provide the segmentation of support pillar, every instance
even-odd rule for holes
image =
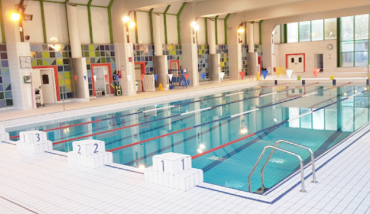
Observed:
[[[162,83],[164,90],[169,90],[168,64],[167,57],[165,54],[163,57],[163,51],[162,47],[161,34],[160,27],[162,23],[160,21],[160,15],[158,14],[153,13],[152,15],[153,25],[153,30],[154,50],[154,70],[157,75],[157,81],[158,85]]]
[[[123,23],[122,27],[123,29],[123,43],[116,43],[114,44],[115,48],[115,53],[116,65],[119,70],[120,73],[121,71],[121,77],[119,80],[119,82],[122,88],[122,95],[125,96],[131,96],[136,94],[135,79],[134,55],[133,52],[133,44],[128,42],[128,28],[127,23]]]
[[[215,33],[216,35],[215,28],[215,21],[210,19],[207,19],[207,27],[208,25],[207,31],[209,44],[209,48],[208,63],[211,75],[211,81],[218,82],[220,82],[220,55],[216,53],[216,44]]]
[[[190,25],[194,21],[196,16],[194,13],[194,8],[192,8],[191,4],[187,4],[184,8],[182,12],[180,17],[181,41],[183,57],[183,67],[186,68],[189,75],[190,85],[195,87],[200,85],[199,84],[198,60],[197,45],[196,33]]]
[[[254,24],[249,22],[247,24],[247,40],[248,48],[248,63],[247,68],[248,70],[247,75],[249,76],[253,76],[255,75],[257,71],[258,61],[258,53],[254,52]]]
[[[241,40],[241,35],[236,31],[238,31],[238,27],[240,23],[238,17],[235,16],[237,15],[231,14],[227,21],[227,35],[228,33],[227,41],[229,48],[229,71],[230,79],[233,80],[241,80],[240,74],[238,73],[242,71],[242,61]]]
[[[79,30],[78,18],[77,5],[72,3],[67,3],[67,9],[68,23],[70,42],[72,58],[71,61],[71,80],[73,91],[72,89],[73,94],[73,98],[77,99],[80,101],[89,101],[88,75],[87,73],[86,58],[82,57],[81,43],[80,39]],[[91,70],[91,78],[94,78],[93,70]]]

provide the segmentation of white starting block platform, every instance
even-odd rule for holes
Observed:
[[[20,139],[17,143],[17,150],[29,153],[37,154],[42,153],[46,151],[51,151],[53,147],[52,142],[47,140],[47,135],[45,132],[39,131],[28,131],[26,132],[20,132],[19,135]]]
[[[113,157],[111,152],[106,152],[105,148],[105,144],[103,141],[95,140],[85,140],[81,141],[76,141],[72,143],[73,147],[73,151],[68,153],[68,161],[69,163],[78,165],[90,168],[96,168],[109,164],[113,163]]]
[[[145,181],[151,183],[183,191],[187,191],[190,189],[203,182],[203,171],[199,169],[192,168],[191,160],[191,156],[182,154],[174,153],[164,153],[166,154],[157,155],[153,156],[153,166],[145,169],[144,173],[145,177]]]
[[[10,140],[9,135],[9,133],[5,132],[5,130],[4,126],[0,125],[0,141],[8,141]]]

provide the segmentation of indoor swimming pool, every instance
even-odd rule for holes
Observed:
[[[191,155],[193,160],[193,167],[204,170],[204,182],[248,192],[248,176],[264,147],[268,145],[274,145],[277,140],[286,140],[311,148],[316,158],[344,139],[369,121],[369,95],[367,86],[358,84],[342,83],[335,85],[310,82],[304,85],[281,83],[276,85],[270,84],[186,100],[150,106],[143,108],[122,111],[108,114],[103,112],[98,116],[61,123],[46,123],[42,126],[15,129],[10,133],[12,140],[18,140],[19,131],[32,130],[42,130],[47,132],[48,138],[54,145],[54,150],[68,152],[72,150],[72,142],[77,140],[94,139],[101,140],[106,143],[106,150],[113,152],[114,162],[139,168],[152,166],[152,157],[157,154],[171,152],[187,154]],[[265,169],[265,188],[271,188],[299,169],[299,161],[294,157],[276,150]],[[300,155],[306,164],[310,162],[310,154],[306,150],[280,143],[279,147]],[[268,155],[267,153],[263,158],[252,177],[252,193],[261,187],[260,171]]]

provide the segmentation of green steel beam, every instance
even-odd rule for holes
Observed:
[[[230,15],[231,14],[227,14],[224,20],[224,27],[225,39],[225,43],[227,46],[227,39],[228,41],[227,34],[227,21]]]
[[[247,22],[244,22],[244,27],[245,41],[246,46],[247,44]]]
[[[177,26],[178,40],[178,44],[181,44],[181,36],[180,31],[181,33],[180,28],[180,16],[183,10],[187,3],[185,2],[184,2],[179,10],[177,14]]]
[[[284,24],[284,43],[288,43],[288,40],[287,37],[288,39],[287,35],[288,31],[287,28],[287,24]]]
[[[60,4],[64,4],[67,2],[58,2],[46,0],[43,0],[43,2],[52,3]],[[89,5],[92,7],[107,8],[109,7],[107,6],[93,5]],[[88,4],[73,3],[78,6],[88,6]],[[30,0],[33,1],[42,1],[40,0]]]
[[[217,31],[218,33],[218,28],[217,24],[218,16],[216,16],[215,19],[215,37],[216,45],[218,45],[218,34]]]
[[[111,9],[114,2],[114,0],[110,0],[109,4],[108,5],[108,15],[109,27],[110,39],[110,43],[113,44],[113,33],[112,22],[112,18]]]
[[[208,22],[207,24],[208,21],[207,20],[209,19],[205,18],[204,17],[205,23],[205,33],[206,45],[208,45]]]
[[[167,13],[171,6],[172,5],[168,5],[165,10],[163,14],[164,22],[164,26],[165,40],[165,44],[168,44],[167,27],[167,18],[166,20]]]
[[[149,13],[150,27],[151,42],[152,45],[154,43],[153,32],[153,22],[152,18],[153,10],[155,9],[151,8],[153,9],[150,9]]]
[[[88,17],[89,25],[90,39],[90,43],[92,44],[94,43],[93,38],[92,24],[91,15],[91,6],[92,0],[89,0],[87,7],[88,11]]]
[[[135,36],[136,42],[138,45],[138,35],[137,20],[137,15],[135,10],[134,15],[134,20],[136,24],[135,25]]]
[[[2,43],[6,43],[5,31],[4,26],[3,16],[2,7],[2,0],[0,0],[0,21],[1,29],[2,39]]]
[[[66,19],[67,29],[68,41],[70,42],[69,27],[68,19],[67,4],[69,1],[70,0],[66,0],[64,3],[65,5]]]
[[[47,43],[47,38],[46,29],[45,20],[44,5],[44,1],[42,0],[40,0],[40,4],[41,14],[42,19],[43,35],[44,43]]]
[[[263,20],[260,20],[259,25],[259,44],[262,45],[262,24]]]
[[[342,66],[341,59],[342,61],[341,52],[341,48],[342,50],[341,43],[341,19],[339,18],[337,18],[337,67],[342,67],[341,64]]]

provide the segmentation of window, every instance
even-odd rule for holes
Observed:
[[[299,57],[299,63],[302,63],[302,57]]]
[[[288,24],[287,25],[288,41],[286,42],[291,43],[298,42],[298,23],[290,23]]]
[[[299,40],[300,42],[311,41],[311,34],[310,36],[311,32],[310,21],[305,21],[307,22],[300,22],[299,25]]]
[[[340,37],[341,43],[341,67],[364,67],[368,65],[369,59],[369,16],[367,13],[366,15],[350,16],[341,18],[341,39]]]
[[[294,63],[294,58],[291,58],[291,63]]]
[[[319,41],[323,40],[324,28],[324,21],[322,20],[315,20],[311,22],[312,24],[312,41]]]
[[[337,19],[335,18],[331,18],[333,19],[325,19],[325,40],[327,40],[336,39],[337,37]]]

